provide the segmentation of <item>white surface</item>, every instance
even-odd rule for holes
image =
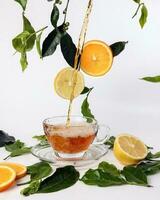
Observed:
[[[152,84],[139,80],[141,77],[160,74],[160,67],[159,69],[160,58],[159,53],[160,41],[159,37],[160,33],[160,16],[159,12],[160,8],[160,2],[155,0],[149,1],[145,1],[149,11],[149,17],[147,25],[142,31],[138,24],[138,18],[132,20],[131,17],[136,8],[136,4],[130,0],[117,1],[95,0],[95,3],[89,26],[87,39],[99,39],[105,41],[110,44],[120,40],[128,40],[129,42],[124,52],[119,56],[115,58],[112,70],[106,76],[99,78],[95,78],[86,76],[86,85],[96,87],[90,97],[90,102],[93,113],[101,123],[105,123],[111,127],[111,134],[116,135],[122,132],[128,132],[140,137],[148,144],[154,145],[156,149],[160,149],[159,143],[160,139],[159,133],[160,129],[160,84]],[[29,143],[33,135],[42,133],[42,120],[47,117],[57,115],[64,115],[67,110],[67,102],[58,97],[53,90],[53,80],[56,74],[63,67],[67,65],[61,55],[59,50],[51,57],[45,58],[42,62],[37,56],[36,51],[28,54],[29,65],[27,70],[22,74],[19,63],[19,54],[12,56],[14,50],[11,45],[12,38],[22,31],[21,8],[13,1],[6,0],[0,2],[0,90],[0,129],[4,130]],[[93,200],[102,199],[121,199],[125,200],[132,199],[144,199],[148,200],[153,199],[158,200],[160,195],[159,183],[160,175],[151,177],[151,183],[156,187],[150,188],[128,186],[104,188],[91,187],[78,183],[71,188],[56,193],[44,195],[34,195],[26,199],[49,199],[53,198],[57,200],[88,199],[92,198]],[[45,1],[32,1],[30,0],[26,14],[34,26],[37,30],[49,24],[49,18],[52,7],[51,4]],[[84,9],[88,0],[80,1],[75,1],[71,0],[70,12],[68,17],[71,22],[70,31],[76,44],[82,22],[81,18],[84,14],[83,7]],[[14,189],[0,194],[0,199],[13,200],[25,199],[19,195],[19,189]],[[30,156],[24,156],[12,160],[28,164],[37,160]],[[74,101],[73,114],[80,114],[80,109],[79,105],[84,98],[80,97]],[[51,26],[45,31],[43,38],[52,30]],[[114,161],[112,156],[106,156],[106,159],[110,159]],[[3,159],[4,153],[1,149],[0,154]]]

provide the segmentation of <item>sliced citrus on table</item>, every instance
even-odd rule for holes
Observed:
[[[90,40],[92,41],[88,41],[84,46],[83,51],[81,57],[81,69],[87,74],[93,76],[101,76],[107,73],[111,68],[113,60],[113,56],[111,48],[105,43],[103,41],[97,40]]]
[[[67,99],[73,98],[77,97],[83,91],[84,87],[84,80],[83,76],[81,72],[73,69],[74,68],[68,67],[63,69],[57,74],[57,75],[54,81],[54,87],[57,94],[61,97]]]
[[[18,179],[26,175],[27,169],[27,167],[23,165],[18,163],[6,162],[0,162],[0,166],[7,166],[13,169],[16,173],[16,179]]]
[[[127,134],[123,134],[116,137],[114,144],[114,148],[113,149],[115,157],[123,164],[126,165],[130,165],[135,164],[144,159],[147,155],[148,151],[146,146],[142,141],[135,137],[131,135]]]
[[[0,166],[0,192],[4,191],[13,186],[15,182],[16,174],[16,172],[11,168],[7,166]]]

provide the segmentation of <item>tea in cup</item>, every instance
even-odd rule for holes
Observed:
[[[46,119],[43,123],[44,131],[49,143],[53,149],[56,155],[57,156],[66,160],[77,159],[81,159],[92,143],[97,139],[97,143],[101,143],[107,136],[107,130],[105,135],[102,139],[98,140],[98,131],[100,126],[98,125],[96,120],[91,118],[87,118],[76,116],[71,116],[70,122],[70,126],[66,125],[66,121],[67,117],[65,116],[61,116],[57,117],[54,117]]]

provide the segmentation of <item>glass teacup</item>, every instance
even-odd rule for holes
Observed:
[[[97,121],[95,119],[77,116],[71,116],[70,121],[70,125],[66,126],[67,116],[58,116],[56,117],[49,118],[44,120],[43,125],[45,134],[47,137],[49,143],[52,147],[57,157],[67,160],[79,159],[83,158],[83,156],[93,142],[97,144],[103,143],[104,140],[106,140],[108,134],[108,130],[109,128],[104,125],[103,126],[98,125]],[[103,130],[99,131],[100,128],[104,128],[105,132],[105,134],[101,134]],[[101,132],[100,134],[98,133]]]

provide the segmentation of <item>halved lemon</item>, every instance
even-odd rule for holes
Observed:
[[[87,74],[93,76],[101,76],[107,73],[111,68],[113,60],[113,56],[111,48],[104,42],[99,40],[92,40],[85,43],[81,57],[81,69]]]
[[[23,165],[18,163],[8,162],[0,162],[0,166],[7,166],[13,169],[16,173],[16,179],[18,179],[26,175],[27,169],[27,167]]]
[[[126,165],[130,165],[135,164],[142,160],[147,156],[148,152],[146,145],[140,140],[137,138],[129,134],[122,134],[115,138],[113,151],[115,156],[122,164]]]
[[[16,172],[11,168],[7,166],[0,166],[0,192],[7,190],[9,188],[14,185],[16,176]]]
[[[67,99],[73,99],[79,95],[83,91],[84,87],[84,80],[83,76],[81,72],[73,69],[74,68],[68,67],[63,69],[62,69],[57,75],[54,81],[54,87],[57,94],[61,97]]]

